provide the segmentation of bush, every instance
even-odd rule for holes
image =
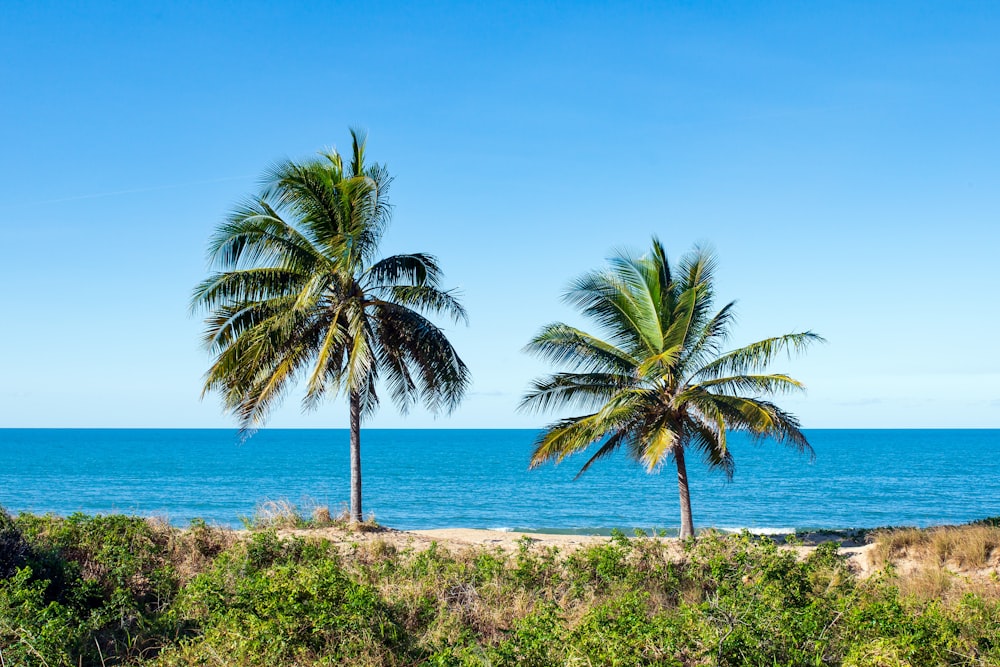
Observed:
[[[27,563],[31,552],[30,547],[18,528],[13,519],[4,508],[0,507],[0,579],[6,579],[14,576],[18,569],[24,567]]]
[[[169,605],[178,591],[178,583],[166,555],[164,535],[155,533],[144,519],[119,515],[90,517],[76,514],[64,519],[51,516],[20,515],[14,524],[29,545],[25,568],[11,581],[6,591],[8,606],[0,615],[0,623],[16,627],[14,620],[20,618],[9,603],[16,599],[21,610],[32,609],[45,623],[64,622],[75,630],[57,633],[43,644],[45,649],[35,646],[35,658],[43,664],[107,664],[148,655],[179,632],[176,620]],[[43,625],[38,636],[50,636]],[[0,649],[8,650],[1,642]]]
[[[379,539],[344,545],[317,539],[280,538],[274,528],[241,535],[195,523],[186,531],[129,517],[45,517],[0,515],[0,533],[13,574],[0,580],[0,653],[5,665],[64,667],[187,667],[214,665],[321,667],[327,665],[553,665],[576,664],[649,665],[1000,665],[1000,595],[955,579],[943,601],[889,568],[864,580],[849,572],[834,543],[819,546],[805,560],[767,539],[706,534],[682,544],[616,534],[611,541],[564,553],[523,540],[511,554],[498,548],[409,547]],[[925,548],[935,544],[933,531],[896,534],[894,548]]]
[[[12,577],[0,580],[0,653],[7,665],[46,665],[52,667],[69,667],[76,664],[74,647],[87,638],[88,633],[77,624],[71,611],[58,603],[45,601],[46,582],[33,580],[30,568],[26,567],[18,570]]]
[[[340,566],[328,543],[301,540],[279,541],[272,531],[254,535],[248,544],[238,545],[217,559],[213,567],[190,582],[178,602],[183,614],[195,622],[199,634],[160,660],[165,664],[188,664],[197,655],[225,655],[230,663],[243,665],[346,664],[363,660],[391,661],[407,654],[406,634],[376,590],[352,580]]]

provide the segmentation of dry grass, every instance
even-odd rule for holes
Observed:
[[[971,592],[990,599],[1000,599],[1000,527],[986,524],[974,524],[962,526],[946,526],[921,530],[913,528],[888,529],[875,532],[872,536],[875,545],[873,556],[877,566],[892,565],[901,593],[921,599],[954,599]]]
[[[316,506],[311,513],[313,524],[318,527],[328,526],[333,524],[333,517],[332,517],[328,507],[324,506]]]
[[[955,587],[962,588],[962,582],[955,573],[943,567],[937,566],[929,566],[914,570],[906,575],[898,577],[897,585],[904,596],[910,596],[925,600],[934,599],[942,600],[948,597],[948,593]]]
[[[248,528],[259,529],[285,529],[302,527],[305,522],[297,506],[286,499],[278,500],[265,500],[257,504],[252,518],[243,520]]]
[[[511,580],[517,557],[499,547],[440,544],[410,546],[402,548],[392,541],[377,538],[355,545],[351,557],[344,560],[356,576],[362,577],[398,610],[404,610],[399,621],[411,631],[420,633],[424,642],[432,645],[459,644],[471,629],[487,643],[495,644],[507,636],[537,605],[540,599],[558,599],[565,618],[569,622],[586,612],[588,601],[580,599],[569,600],[560,596],[563,591],[542,586],[544,595],[530,586],[512,585]],[[494,559],[498,570],[487,575],[489,568],[483,571],[481,561]],[[435,622],[426,626],[426,616],[433,609]],[[541,553],[541,549],[533,550],[532,554]]]
[[[983,568],[997,565],[997,561],[999,556],[996,552],[1000,544],[1000,528],[985,526],[970,526],[962,529],[943,530],[937,531],[934,536],[935,550],[943,560],[954,559],[961,567],[974,568]]]
[[[948,526],[921,530],[913,528],[888,529],[875,532],[872,537],[876,545],[875,556],[883,564],[903,559],[913,560],[922,565],[939,565],[952,564],[961,569],[980,569],[998,566],[1000,559],[1000,527],[984,525]]]
[[[246,528],[252,530],[285,530],[327,528],[337,528],[359,532],[376,532],[384,530],[377,522],[372,512],[365,520],[355,524],[350,522],[350,512],[345,505],[337,515],[332,515],[329,507],[317,504],[308,498],[303,501],[305,510],[286,499],[272,500],[268,499],[258,503],[252,517],[242,519]]]
[[[908,556],[911,550],[915,549],[926,542],[926,532],[916,528],[902,528],[898,529],[882,529],[871,534],[870,538],[876,545],[873,553],[873,557],[877,565],[883,565]]]
[[[363,522],[351,523],[349,511],[345,508],[333,521],[332,525],[340,526],[352,531],[365,533],[372,532],[382,532],[386,530],[384,527],[377,523],[374,513],[370,513]]]
[[[167,558],[173,566],[182,586],[208,568],[217,556],[234,544],[238,538],[238,534],[227,528],[209,525],[201,521],[192,522],[191,526],[185,530],[174,528],[165,519],[153,518],[147,520],[156,539],[166,545]]]

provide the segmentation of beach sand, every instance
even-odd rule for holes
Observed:
[[[580,548],[608,542],[613,538],[607,536],[529,533],[463,528],[447,528],[404,531],[389,529],[366,531],[350,531],[332,527],[309,529],[288,529],[279,531],[279,535],[323,538],[342,545],[362,544],[380,542],[389,543],[399,548],[426,549],[434,542],[450,548],[459,549],[471,547],[497,547],[509,552],[518,550],[523,539],[527,539],[531,549],[557,548],[562,552],[567,552]],[[843,544],[838,552],[846,557],[850,568],[861,576],[866,576],[875,570],[871,555],[874,544],[861,544],[857,538],[848,538],[838,533],[815,533],[804,536],[804,543],[781,547],[795,551],[800,558],[804,558],[815,549],[817,544],[834,540]],[[678,560],[682,558],[683,550],[681,543],[675,538],[649,538],[664,541],[673,547],[672,551]],[[767,536],[780,542],[782,536]]]

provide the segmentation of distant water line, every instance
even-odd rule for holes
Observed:
[[[0,429],[0,503],[10,511],[65,514],[118,512],[161,516],[180,526],[195,518],[235,527],[264,499],[287,499],[305,509],[323,504],[336,513],[348,499],[348,435],[346,430],[263,430],[244,443],[234,430],[98,430]],[[689,464],[694,515],[697,526],[765,531],[959,523],[1000,514],[1000,430],[813,430],[806,432],[817,454],[814,461],[774,444],[754,446],[737,435],[730,440],[737,471],[732,483],[706,470],[694,456]],[[606,533],[613,528],[675,531],[678,523],[677,481],[671,464],[654,475],[621,457],[605,461],[574,481],[584,457],[530,471],[527,467],[535,430],[373,430],[363,432],[365,513],[372,512],[380,523],[399,529],[459,527]]]

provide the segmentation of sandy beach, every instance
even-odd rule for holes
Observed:
[[[288,529],[277,531],[282,536],[319,537],[341,545],[364,544],[381,542],[391,544],[398,548],[426,549],[434,542],[453,549],[472,547],[495,547],[511,552],[519,549],[523,540],[527,539],[532,549],[558,548],[560,552],[569,552],[579,548],[605,543],[611,540],[610,536],[590,535],[534,533],[463,528],[443,528],[405,531],[390,529],[370,531],[347,531],[341,528],[331,527],[311,529]],[[868,576],[875,568],[871,555],[874,545],[861,543],[858,538],[850,539],[836,533],[813,533],[803,536],[802,542],[781,547],[794,550],[802,559],[812,552],[818,544],[835,540],[842,544],[837,552],[846,557],[851,570],[862,576]],[[680,560],[683,553],[682,545],[675,537],[653,538],[671,545],[673,554]],[[784,536],[767,536],[780,542]]]

